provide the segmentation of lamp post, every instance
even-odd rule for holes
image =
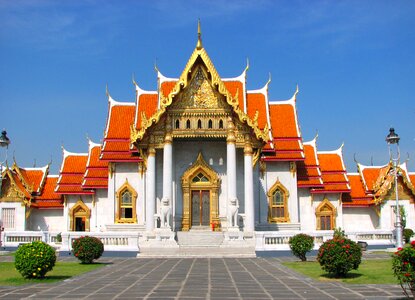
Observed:
[[[2,176],[3,168],[3,164],[6,162],[7,158],[7,153],[8,147],[10,143],[10,139],[7,137],[7,133],[4,129],[1,133],[0,140],[0,147],[2,148],[6,147],[5,158],[3,161],[0,161],[0,198],[1,196],[2,180],[3,180]]]
[[[402,227],[401,220],[399,203],[398,194],[398,166],[400,158],[399,142],[400,138],[395,132],[394,128],[390,128],[390,131],[386,138],[386,142],[388,143],[388,146],[390,158],[393,164],[393,169],[395,185],[396,210],[396,221],[395,225],[396,231],[396,247],[403,247],[402,232]],[[393,156],[393,151],[392,147],[396,149],[396,157]]]
[[[0,161],[0,198],[1,196],[2,184],[3,176],[2,178],[3,169],[3,165],[6,161],[7,159],[7,155],[8,145],[10,144],[10,140],[7,136],[7,133],[4,129],[1,133],[0,138],[0,146],[1,148],[6,147],[5,158],[3,161]],[[0,250],[2,246],[2,233],[4,230],[3,223],[2,225],[2,220],[0,220]]]

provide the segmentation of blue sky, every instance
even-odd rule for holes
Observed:
[[[9,162],[13,155],[21,166],[44,166],[52,159],[52,173],[57,173],[62,159],[61,144],[70,152],[87,152],[87,136],[97,143],[102,139],[107,115],[106,83],[113,98],[119,101],[134,101],[134,90],[131,80],[133,72],[140,87],[149,90],[156,90],[155,62],[165,76],[178,78],[195,46],[197,34],[197,19],[201,18],[203,43],[221,77],[236,77],[244,70],[247,57],[250,62],[247,85],[249,89],[262,88],[272,73],[269,95],[271,100],[284,100],[291,97],[298,83],[300,90],[297,102],[299,120],[304,141],[312,140],[318,131],[318,150],[335,150],[344,142],[344,156],[348,171],[355,172],[354,153],[361,163],[377,165],[387,163],[388,153],[385,137],[392,125],[401,138],[402,159],[410,155],[409,167],[415,172],[415,134],[414,130],[415,108],[415,1],[199,1],[60,1],[44,0],[10,1],[0,0],[0,128],[6,128],[12,143],[9,150]]]

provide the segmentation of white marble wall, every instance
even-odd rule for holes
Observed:
[[[64,222],[62,222],[63,218],[63,209],[34,209],[31,214],[29,218],[28,223],[27,230],[35,231],[39,230],[46,231],[61,232],[66,231],[66,228]]]
[[[379,229],[379,218],[373,207],[344,207],[343,210],[343,222],[344,226],[343,227],[345,231],[354,232],[368,231],[376,229]]]
[[[0,219],[2,215],[2,209],[5,208],[14,208],[15,212],[14,220],[15,228],[13,229],[8,229],[6,230],[22,231],[26,230],[26,221],[25,216],[26,208],[24,205],[23,207],[21,202],[0,202]]]
[[[299,223],[299,202],[297,192],[297,179],[296,172],[290,172],[290,162],[267,162],[266,167],[266,174],[263,179],[260,179],[260,183],[262,187],[262,191],[260,194],[260,223],[267,223],[268,209],[268,200],[267,193],[276,182],[278,180],[289,191],[288,206],[289,215],[291,223]]]
[[[394,229],[396,220],[394,216],[393,207],[397,206],[395,200],[389,200],[385,201],[381,204],[381,208],[380,227],[382,229]],[[409,228],[415,229],[414,219],[415,215],[414,206],[409,200],[399,200],[399,205],[404,207],[406,215],[406,227]]]

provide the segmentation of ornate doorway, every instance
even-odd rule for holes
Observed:
[[[216,173],[205,161],[201,153],[200,152],[197,159],[189,169],[185,171],[182,177],[183,201],[183,209],[182,230],[187,231],[194,226],[207,226],[215,231],[219,231],[220,227],[218,207],[218,192],[220,180]]]
[[[210,190],[192,190],[192,204],[191,202],[192,210],[192,226],[210,226]]]

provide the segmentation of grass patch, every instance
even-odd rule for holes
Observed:
[[[392,259],[376,260],[365,260],[360,264],[359,268],[348,273],[345,278],[335,278],[331,276],[323,270],[318,262],[286,262],[282,264],[297,272],[317,280],[324,281],[338,281],[353,284],[398,284],[398,280],[394,277],[392,269]]]
[[[82,264],[75,262],[57,262],[54,267],[53,270],[47,273],[44,279],[26,279],[22,277],[18,271],[14,268],[14,262],[0,262],[0,286],[14,286],[26,284],[37,283],[51,283],[67,279],[72,277],[78,275],[94,270],[105,265],[101,263],[87,264]]]

